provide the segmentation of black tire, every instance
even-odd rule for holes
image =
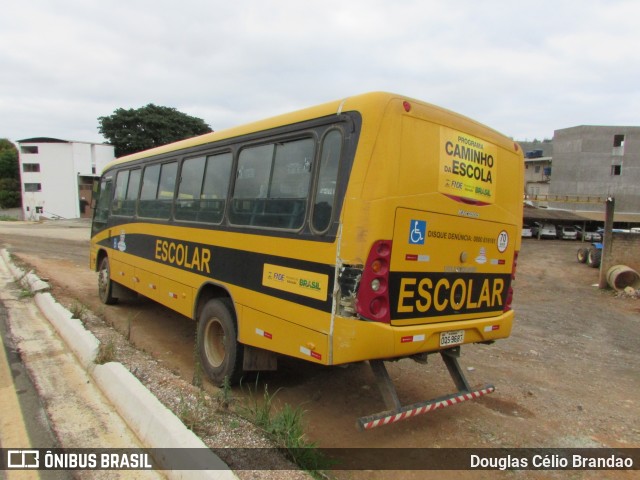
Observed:
[[[227,299],[218,299],[208,301],[203,308],[198,319],[197,346],[201,365],[204,371],[213,383],[218,386],[222,386],[226,377],[231,385],[238,383],[243,373],[242,367],[243,363],[243,345],[237,342],[237,323],[231,301]]]
[[[98,291],[100,299],[103,304],[110,305],[117,303],[118,299],[113,296],[113,283],[110,276],[110,266],[108,257],[105,256],[100,263],[100,266],[98,272]]]
[[[583,264],[587,262],[588,252],[589,250],[586,248],[579,248],[577,252],[577,260],[579,263],[583,263]]]
[[[602,254],[601,250],[594,247],[593,247],[589,249],[588,254],[587,262],[588,266],[589,266],[593,268],[597,268],[600,266],[601,260],[601,254]]]

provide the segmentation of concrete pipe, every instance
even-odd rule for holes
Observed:
[[[615,290],[621,291],[628,287],[631,287],[635,289],[640,289],[640,274],[626,265],[615,265],[608,270],[607,275],[607,283]]]

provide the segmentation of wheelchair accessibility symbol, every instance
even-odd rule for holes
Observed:
[[[423,245],[425,240],[426,234],[426,228],[427,224],[426,221],[420,220],[411,220],[410,232],[409,239],[409,244],[416,245]]]

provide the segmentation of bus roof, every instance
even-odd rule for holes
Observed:
[[[139,152],[118,158],[106,165],[104,171],[111,169],[115,166],[157,155],[165,154],[211,143],[309,120],[354,110],[362,112],[367,111],[377,111],[382,114],[387,104],[394,99],[405,100],[413,104],[419,104],[423,110],[428,110],[431,118],[444,124],[450,123],[451,119],[455,117],[458,122],[462,121],[469,132],[481,136],[487,137],[495,143],[513,149],[513,141],[496,131],[472,119],[432,104],[400,95],[386,92],[370,92],[337,100],[238,126],[190,138]]]

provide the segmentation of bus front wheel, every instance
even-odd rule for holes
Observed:
[[[204,371],[215,385],[222,386],[226,376],[230,384],[236,384],[242,376],[243,352],[243,346],[237,342],[237,325],[231,301],[227,299],[215,299],[207,302],[201,312],[198,321],[197,343],[201,365]]]
[[[109,305],[117,303],[117,298],[112,295],[113,285],[110,276],[110,268],[108,256],[105,256],[100,263],[100,266],[98,272],[98,290],[100,299],[104,304]]]

